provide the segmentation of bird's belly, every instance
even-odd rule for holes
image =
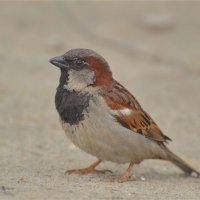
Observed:
[[[74,144],[84,151],[97,157],[102,160],[112,161],[117,163],[138,162],[138,163],[145,159],[159,157],[159,152],[161,153],[162,149],[153,141],[146,138],[138,133],[134,133],[128,129],[123,127],[114,120],[110,114],[106,113],[102,115],[102,110],[96,111],[98,112],[88,114],[86,118],[82,122],[77,125],[72,126],[66,123],[61,122],[67,136]]]

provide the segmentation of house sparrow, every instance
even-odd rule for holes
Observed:
[[[98,160],[87,168],[66,171],[66,173],[77,173],[81,174],[94,173],[104,173],[109,170],[97,170],[96,167],[103,161],[109,161],[117,163],[129,163],[129,167],[125,172],[118,180],[121,182],[128,181],[131,176],[131,171],[134,164],[138,164],[145,159],[156,159],[169,160],[177,166],[187,174],[191,174],[194,172],[198,177],[200,173],[187,164],[187,163],[170,151],[166,145],[167,141],[171,139],[162,133],[158,126],[146,111],[144,111],[140,104],[132,94],[113,78],[109,65],[104,58],[92,50],[86,49],[72,49],[63,55],[52,58],[49,62],[60,68],[61,74],[59,83],[55,97],[55,105],[60,117],[61,124],[68,138],[78,147],[84,151],[98,158]]]

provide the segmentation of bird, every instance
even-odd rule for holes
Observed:
[[[125,182],[131,180],[132,170],[133,166],[147,159],[157,159],[170,161],[182,170],[185,174],[190,175],[200,176],[200,173],[173,152],[167,147],[168,141],[172,140],[164,134],[152,118],[142,107],[136,98],[123,86],[119,82],[113,78],[112,72],[108,63],[101,55],[90,49],[70,49],[64,54],[51,58],[49,62],[59,68],[61,73],[55,96],[55,106],[59,115],[61,125],[66,135],[73,144],[87,153],[97,158],[97,161],[85,168],[68,170],[64,173],[71,174],[105,173],[111,170],[99,170],[95,168],[103,161],[109,161],[121,164],[129,163],[128,167],[122,175],[115,179],[120,182]]]

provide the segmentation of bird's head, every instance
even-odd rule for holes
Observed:
[[[112,83],[113,79],[112,76],[112,72],[111,72],[108,64],[105,59],[94,51],[89,49],[73,49],[63,54],[65,55],[58,56],[51,59],[50,58],[50,63],[60,68],[61,70],[61,75],[60,82],[65,82],[62,84],[66,84],[67,89],[74,90],[81,90],[86,87],[91,86],[95,87],[96,86],[107,86]]]

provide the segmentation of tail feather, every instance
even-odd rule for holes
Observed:
[[[193,168],[183,160],[168,149],[167,148],[168,154],[168,160],[169,160],[178,167],[182,170],[183,170],[185,174],[189,175],[193,175],[194,174],[198,177],[200,177],[200,172],[199,172]]]

